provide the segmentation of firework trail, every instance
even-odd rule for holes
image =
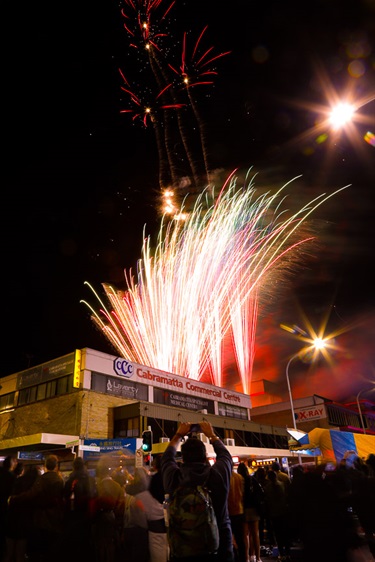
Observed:
[[[189,63],[187,61],[187,49],[186,45],[187,35],[185,31],[183,38],[181,63],[179,71],[174,68],[171,64],[169,66],[176,74],[180,76],[188,95],[189,101],[197,122],[199,130],[200,144],[203,156],[204,167],[207,184],[209,184],[209,168],[206,144],[205,131],[204,125],[199,113],[197,105],[191,91],[193,87],[204,85],[209,85],[213,84],[213,77],[217,75],[217,71],[209,65],[218,59],[229,54],[229,51],[212,56],[213,47],[208,48],[203,54],[198,54],[202,38],[208,27],[207,25],[200,34],[194,46]]]
[[[242,306],[239,298],[236,298],[234,291],[233,300],[230,306],[231,330],[233,345],[236,357],[237,369],[243,392],[246,394],[250,394],[251,375],[255,356],[255,339],[258,315],[258,307],[257,288],[254,288],[247,300]]]
[[[145,76],[141,81],[133,81],[137,84],[131,87],[122,70],[118,69],[124,84],[120,88],[127,94],[131,108],[123,110],[119,113],[133,113],[133,119],[140,116],[133,104],[141,105],[140,100],[145,100],[143,103],[145,116],[142,121],[145,128],[151,122],[155,133],[159,162],[159,184],[161,188],[178,184],[177,166],[174,151],[175,141],[172,136],[171,111],[182,107],[171,90],[171,85],[166,72],[167,65],[163,63],[162,52],[168,54],[168,46],[164,47],[165,38],[168,38],[168,33],[159,31],[162,23],[168,29],[167,16],[175,3],[170,4],[163,12],[161,17],[157,18],[157,13],[163,3],[162,1],[151,2],[143,0],[135,2],[127,0],[121,13],[124,18],[124,28],[129,39],[129,50],[135,53],[137,76],[141,74]]]
[[[162,192],[166,189],[190,186],[195,191],[199,191],[209,183],[209,167],[203,122],[199,114],[196,101],[191,94],[192,87],[212,85],[217,72],[213,66],[215,62],[229,52],[212,56],[213,47],[201,51],[202,39],[207,29],[207,25],[200,34],[193,48],[191,57],[187,58],[186,32],[183,36],[181,61],[178,71],[172,57],[181,50],[169,31],[171,26],[170,15],[175,2],[167,4],[162,1],[125,0],[121,13],[124,19],[124,26],[129,42],[129,53],[134,53],[135,65],[130,62],[129,67],[137,71],[137,79],[129,82],[125,77],[123,69],[118,69],[124,84],[120,87],[127,95],[130,108],[120,112],[133,114],[133,120],[140,116],[145,127],[151,122],[154,130],[159,160],[159,185]],[[145,110],[141,112],[133,105],[144,106]],[[187,114],[190,108],[193,113],[193,119]],[[197,127],[199,138],[195,139]],[[147,102],[141,103],[145,98]]]
[[[198,197],[193,210],[185,222],[162,220],[155,250],[151,247],[150,238],[145,236],[135,278],[131,271],[125,272],[126,290],[122,291],[103,283],[107,305],[87,281],[100,306],[98,311],[86,301],[81,301],[91,310],[91,318],[120,355],[140,364],[149,365],[161,370],[222,386],[223,339],[230,333],[233,338],[242,386],[246,393],[250,389],[256,325],[258,312],[271,297],[275,282],[294,271],[315,237],[306,220],[318,207],[343,188],[329,195],[321,194],[294,214],[283,208],[285,185],[274,194],[267,193],[257,197],[252,181],[238,189],[233,174],[215,200],[205,191]]]
[[[159,181],[160,185],[167,185],[171,182],[175,181],[174,167],[172,159],[172,152],[168,149],[170,142],[167,132],[162,132],[168,130],[167,127],[161,129],[159,124],[160,122],[159,114],[182,106],[177,104],[161,104],[160,98],[164,91],[159,92],[154,100],[142,101],[140,97],[134,92],[128,89],[129,85],[123,73],[121,72],[123,80],[127,87],[123,86],[120,88],[129,95],[133,106],[131,109],[121,110],[120,113],[132,113],[132,120],[141,119],[146,128],[149,123],[152,124],[155,134],[159,160]],[[164,114],[163,124],[168,123],[168,115]]]

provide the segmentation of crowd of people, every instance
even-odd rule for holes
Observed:
[[[151,467],[116,470],[103,460],[97,464],[95,476],[91,475],[81,457],[75,457],[71,474],[64,478],[59,471],[58,458],[54,455],[47,456],[42,470],[33,465],[25,466],[13,456],[6,457],[0,468],[0,562],[57,562],[67,559],[71,562],[88,560],[98,562],[233,562],[261,562],[262,552],[272,552],[276,560],[293,560],[293,545],[300,545],[299,561],[308,562],[319,560],[330,562],[369,562],[375,558],[375,455],[371,453],[365,461],[349,450],[338,465],[324,463],[307,468],[297,464],[289,475],[275,462],[271,465],[254,469],[246,459],[235,466],[227,449],[208,422],[201,422],[201,430],[211,441],[217,460],[211,465],[208,461],[204,444],[198,439],[189,438],[190,424],[182,422],[163,455],[153,456]],[[208,556],[177,558],[171,551],[164,517],[163,504],[166,493],[172,494],[176,486],[204,483],[210,488],[219,530],[219,548]],[[182,459],[176,456],[180,443]]]
[[[237,562],[247,562],[249,553],[251,562],[261,562],[260,557],[262,551],[280,560],[293,560],[293,545],[298,547],[298,560],[309,562],[320,560],[328,562],[371,562],[375,560],[375,455],[370,453],[365,461],[352,451],[348,451],[337,465],[331,462],[314,465],[295,465],[290,474],[282,471],[278,462],[253,470],[245,463],[240,463],[236,472],[243,476],[243,517],[245,528],[245,548],[238,542],[244,534],[239,531],[237,523],[233,526],[236,545],[236,553]],[[229,501],[231,518],[240,513],[240,486],[235,482],[233,473]],[[233,502],[232,493],[237,499],[237,503]]]
[[[0,562],[59,562],[67,559],[71,562],[118,562],[125,559],[130,562],[166,562],[167,546],[162,504],[164,494],[158,470],[159,457],[154,458],[152,472],[141,466],[131,473],[127,470],[113,469],[105,458],[98,463],[95,476],[91,475],[81,457],[76,457],[73,462],[73,470],[66,479],[60,472],[56,455],[47,455],[42,469],[36,465],[25,466],[13,456],[6,457],[0,468]],[[164,554],[161,558],[158,550]]]

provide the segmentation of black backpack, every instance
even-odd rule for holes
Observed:
[[[198,486],[180,486],[171,494],[171,498],[169,506],[169,525],[167,529],[170,550],[173,557],[187,557],[204,555],[213,553],[217,551],[219,546],[219,532],[216,518],[211,499],[210,492],[205,484]]]

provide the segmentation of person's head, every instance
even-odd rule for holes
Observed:
[[[82,457],[76,457],[73,461],[73,470],[77,471],[81,471],[85,469],[85,466],[84,461]]]
[[[3,461],[2,465],[5,470],[13,471],[16,466],[18,462],[16,456],[12,455],[7,455]]]
[[[185,463],[191,463],[195,462],[204,463],[208,463],[207,459],[206,450],[204,443],[199,439],[191,437],[187,439],[181,446],[181,451],[182,461]]]
[[[365,461],[367,466],[368,466],[371,473],[375,475],[375,454],[371,453],[370,453]]]
[[[237,469],[238,474],[239,474],[245,478],[248,476],[249,476],[249,471],[247,465],[244,463],[246,462],[240,462]]]
[[[279,472],[280,470],[280,465],[277,461],[273,461],[275,462],[272,462],[271,469],[272,471]]]
[[[108,465],[104,462],[99,462],[97,466],[96,467],[96,476],[100,479],[104,478],[110,475],[110,470]]]
[[[259,466],[255,472],[255,475],[259,481],[263,481],[266,477],[266,471],[264,467],[262,466]]]
[[[277,482],[277,475],[275,471],[273,470],[269,470],[267,474],[267,479],[273,484]]]
[[[294,481],[298,480],[298,478],[302,478],[304,475],[304,469],[302,465],[298,464],[294,466],[293,466],[291,470],[292,472],[292,477]]]
[[[145,491],[149,489],[150,481],[150,477],[147,471],[144,467],[139,467],[135,469],[134,476],[133,480],[125,486],[125,490],[127,494],[131,495],[135,495]]]
[[[24,466],[22,462],[18,462],[15,467],[13,473],[14,471],[14,475],[17,477],[21,476],[24,472]]]
[[[45,460],[45,467],[47,471],[57,471],[58,467],[58,459],[56,455],[48,455]]]
[[[358,456],[354,459],[353,464],[353,468],[356,470],[361,472],[365,474],[368,474],[368,466],[363,459],[359,456]]]
[[[25,489],[27,489],[33,485],[33,484],[40,475],[41,473],[40,467],[36,465],[30,465],[28,466],[27,466],[24,472],[23,477],[25,484]]]
[[[152,470],[156,472],[160,470],[161,466],[161,459],[162,455],[160,454],[156,455],[154,455],[152,461]]]

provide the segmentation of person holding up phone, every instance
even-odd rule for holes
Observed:
[[[196,425],[189,422],[181,423],[176,433],[171,440],[161,459],[161,469],[165,493],[172,495],[176,488],[183,485],[189,486],[205,484],[211,492],[212,502],[216,517],[219,530],[219,547],[217,553],[210,556],[205,556],[200,559],[196,558],[194,562],[210,562],[212,557],[212,562],[234,562],[234,557],[231,526],[228,509],[228,497],[230,485],[230,479],[233,467],[232,457],[225,445],[215,433],[211,424],[206,421],[201,421],[199,425],[199,431],[191,431],[197,429]],[[212,467],[208,461],[205,445],[200,439],[194,438],[194,433],[204,433],[209,439],[214,449],[216,456],[216,461]],[[181,445],[182,464],[177,463],[176,456],[178,446],[181,440],[185,441]]]

